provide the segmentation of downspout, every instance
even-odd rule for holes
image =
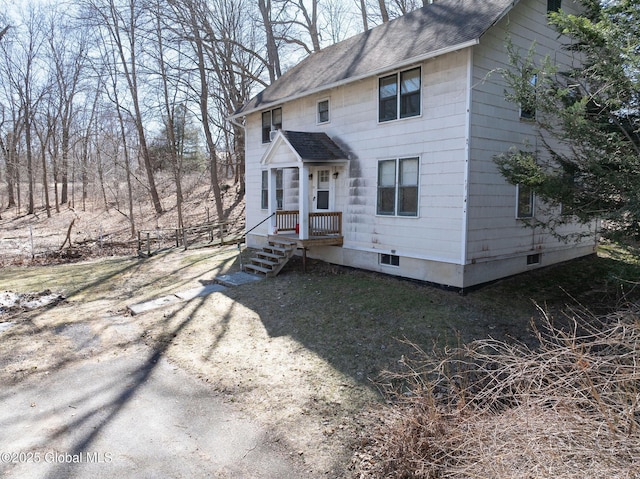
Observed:
[[[468,261],[467,257],[468,249],[467,243],[468,239],[468,225],[469,203],[469,184],[471,156],[471,131],[472,97],[473,73],[473,47],[468,47],[467,72],[467,96],[466,101],[465,138],[465,163],[463,183],[463,210],[462,223],[461,246],[461,258],[460,263],[462,266],[464,275],[464,268]],[[464,276],[461,281],[464,287]]]

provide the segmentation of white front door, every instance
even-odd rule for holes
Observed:
[[[328,168],[319,167],[312,170],[313,171],[311,179],[312,185],[310,189],[311,197],[311,210],[314,212],[330,211],[334,208],[333,201],[333,185],[331,179],[331,170]]]

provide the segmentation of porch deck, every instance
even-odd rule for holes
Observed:
[[[343,235],[327,235],[319,236],[317,235],[307,239],[299,239],[298,235],[293,231],[267,236],[269,240],[289,240],[287,241],[295,242],[298,248],[306,249],[315,246],[342,246],[344,241]]]

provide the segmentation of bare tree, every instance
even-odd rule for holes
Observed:
[[[287,29],[291,34],[285,36],[283,40],[288,43],[300,46],[308,53],[320,51],[321,46],[321,42],[318,23],[319,0],[312,0],[308,1],[300,0],[282,0],[281,10],[287,12],[290,16],[283,21],[296,28],[291,28]],[[299,31],[304,32],[309,38],[311,43],[309,46],[301,37]],[[306,7],[308,3],[310,8]]]
[[[78,92],[83,74],[87,67],[87,55],[88,47],[87,30],[83,28],[73,28],[68,19],[58,11],[53,10],[49,18],[48,41],[51,57],[51,66],[54,70],[55,86],[61,137],[61,163],[56,172],[61,174],[61,190],[60,201],[63,205],[68,202],[68,191],[69,157],[71,145],[71,134],[75,113],[75,98]]]
[[[114,141],[114,150],[113,159],[117,164],[122,157],[122,164],[124,168],[127,187],[128,199],[128,213],[123,213],[120,209],[116,199],[116,209],[128,219],[130,226],[130,232],[131,238],[135,237],[136,232],[135,228],[132,179],[129,139],[127,131],[125,115],[131,118],[127,111],[123,106],[120,96],[119,74],[114,68],[107,68],[108,84],[105,83],[105,92],[115,108],[117,125],[113,136],[120,139]],[[103,59],[103,64],[107,65],[116,63],[118,53],[112,49],[106,49],[102,51]],[[118,187],[116,183],[116,192],[118,191]],[[104,188],[104,181],[101,186]]]
[[[84,19],[88,22],[94,19],[93,25],[106,33],[103,37],[105,47],[113,50],[117,59],[117,65],[126,83],[131,108],[129,110],[136,127],[140,151],[147,176],[149,190],[154,209],[160,215],[163,211],[156,186],[153,168],[147,145],[144,116],[140,97],[139,58],[140,43],[144,38],[144,29],[139,27],[141,23],[148,20],[144,10],[139,7],[139,3],[134,0],[122,0],[121,4],[114,0],[85,0],[85,5],[88,9],[89,17]]]
[[[35,182],[32,137],[32,127],[37,106],[43,97],[47,87],[42,81],[41,60],[42,49],[44,42],[42,12],[31,6],[23,15],[20,35],[16,35],[13,42],[2,42],[2,47],[4,51],[3,58],[5,64],[3,74],[9,84],[9,89],[15,96],[19,105],[16,109],[21,112],[22,130],[24,136],[28,190],[27,195],[28,204],[27,209],[27,214],[33,214],[35,210],[34,195]],[[4,45],[11,43],[12,48]],[[9,101],[15,101],[12,97]],[[18,186],[19,181],[15,181]]]
[[[7,186],[8,208],[17,206],[16,195],[19,202],[19,194],[15,195],[18,187],[19,169],[18,145],[21,137],[21,133],[24,125],[22,118],[22,111],[19,105],[15,102],[4,100],[7,102],[0,105],[0,111],[2,115],[0,123],[0,149],[5,161],[5,179]],[[5,98],[10,98],[10,96],[5,95]]]
[[[46,211],[47,217],[51,217],[51,208],[49,196],[47,159],[48,145],[54,134],[55,122],[56,119],[54,114],[52,108],[48,107],[41,112],[33,121],[33,128],[38,138],[40,151],[42,180],[44,197],[44,206]]]
[[[386,23],[390,21],[390,19],[385,0],[378,0],[379,7],[382,20],[383,23]]]
[[[155,51],[155,58],[157,66],[157,76],[159,80],[162,102],[162,116],[164,120],[166,140],[168,144],[168,153],[176,188],[176,205],[178,217],[178,228],[184,228],[183,211],[183,194],[182,187],[183,165],[183,155],[179,143],[184,141],[183,135],[178,131],[182,125],[183,133],[186,114],[186,109],[183,104],[177,104],[177,97],[180,93],[178,88],[169,81],[173,72],[178,76],[185,71],[178,62],[183,58],[178,48],[172,56],[174,61],[169,63],[166,56],[165,33],[170,32],[169,28],[164,28],[162,10],[166,4],[153,3],[151,6],[154,18],[154,28],[153,32]],[[178,39],[173,40],[179,45]]]
[[[273,83],[278,78],[282,75],[279,52],[274,32],[274,21],[272,17],[272,0],[258,0],[258,5],[261,16],[266,38],[267,56],[267,70],[269,74],[269,83]]]
[[[366,1],[364,0],[359,0],[359,7],[364,31],[368,31],[369,29],[368,21],[367,8]]]
[[[1,31],[0,29],[0,41],[3,38],[8,31],[10,27],[10,25],[6,25]]]

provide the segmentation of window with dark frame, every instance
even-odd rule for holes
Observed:
[[[535,253],[537,254],[531,254],[527,256],[527,265],[535,265],[540,264],[540,257],[541,257],[540,253]]]
[[[558,12],[561,8],[561,0],[547,0],[547,12],[549,13],[554,12]]]
[[[271,140],[271,131],[279,130],[282,129],[282,108],[275,108],[275,109],[264,111],[262,114],[262,143],[269,143]]]
[[[379,160],[378,167],[377,204],[377,214],[389,216],[418,216],[418,190],[419,168],[419,159],[417,158],[407,158],[395,160]]]
[[[381,265],[394,266],[398,267],[399,265],[399,256],[390,254],[384,254],[384,253],[379,255],[379,262]]]
[[[421,67],[411,69],[379,78],[379,121],[383,122],[420,115],[421,107]]]
[[[318,115],[317,119],[318,123],[324,123],[329,122],[329,100],[327,99],[318,102]]]

